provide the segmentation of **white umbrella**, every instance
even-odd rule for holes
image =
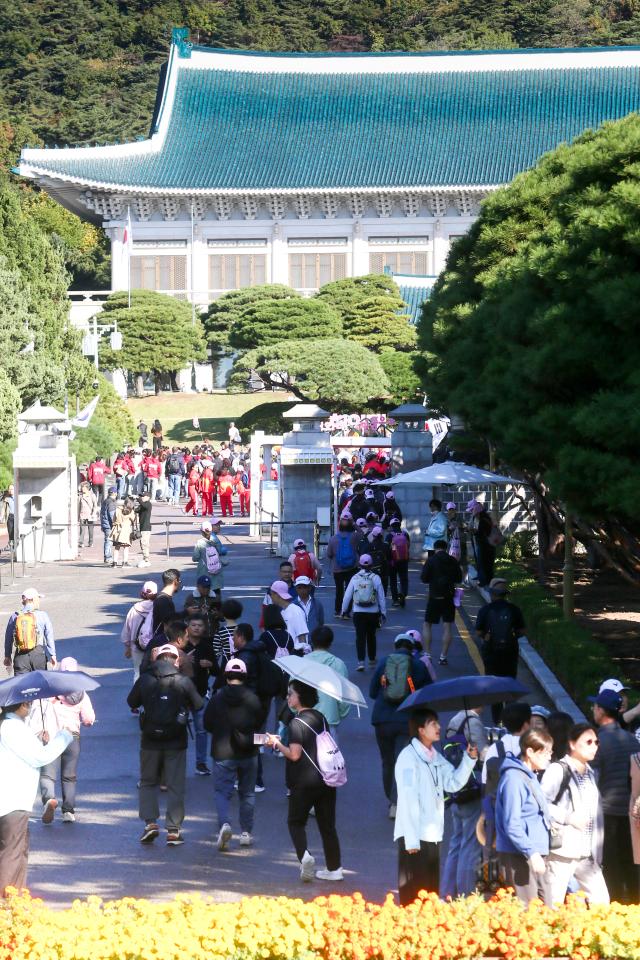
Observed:
[[[402,474],[398,474],[391,478],[374,482],[383,485],[411,484],[448,485],[452,486],[490,484],[517,485],[527,484],[525,480],[519,479],[498,474],[459,462],[447,461]]]
[[[327,665],[305,657],[300,657],[291,655],[280,658],[274,661],[288,675],[339,701],[359,707],[368,707],[365,698],[358,686],[347,679]]]

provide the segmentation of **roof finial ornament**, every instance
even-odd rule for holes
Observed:
[[[188,59],[190,58],[193,45],[189,40],[189,34],[190,32],[188,27],[174,27],[172,30],[172,43],[176,46],[179,57]]]

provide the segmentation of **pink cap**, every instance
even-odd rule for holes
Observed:
[[[380,525],[376,525],[372,528],[371,532],[371,536],[379,536],[383,531],[382,527]]]
[[[306,548],[306,545],[304,540],[300,538],[299,538],[295,540],[293,545],[295,550],[296,549],[301,548]]]
[[[172,644],[166,644],[154,649],[152,652],[152,656],[154,660],[163,655],[170,655],[176,659],[180,657],[179,650]]]
[[[452,509],[455,510],[457,509],[456,504],[453,502],[448,502],[445,509],[448,510]]]
[[[281,580],[277,580],[272,583],[270,587],[270,591],[275,593],[283,599],[291,599],[291,596],[289,592],[289,588],[286,582]]]
[[[231,658],[227,663],[225,667],[225,674],[241,674],[246,675],[247,673],[246,663],[238,658]]]
[[[141,597],[146,598],[157,595],[158,591],[157,584],[153,581],[148,580],[144,583],[141,589],[140,594]]]
[[[359,560],[360,566],[371,566],[373,561],[372,562],[372,557],[368,554],[362,554]]]

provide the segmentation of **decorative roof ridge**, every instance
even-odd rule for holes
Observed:
[[[640,45],[612,45],[585,47],[533,48],[501,48],[453,50],[432,50],[406,51],[401,49],[384,51],[282,51],[252,50],[241,48],[212,47],[196,44],[189,44],[189,57],[192,52],[201,53],[211,53],[234,56],[262,57],[296,59],[326,59],[333,58],[337,60],[373,58],[382,59],[392,57],[422,58],[455,56],[465,58],[477,56],[510,56],[558,54],[578,54],[587,55],[596,52],[640,52]]]

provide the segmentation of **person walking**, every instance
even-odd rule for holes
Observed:
[[[20,610],[13,613],[10,617],[5,630],[4,667],[12,667],[15,676],[35,670],[45,670],[49,667],[54,668],[57,662],[53,626],[47,613],[39,609],[40,593],[34,588],[26,588],[22,593]]]
[[[2,497],[2,522],[6,523],[9,546],[13,546],[15,542],[15,504],[14,485],[10,484]]]
[[[111,565],[113,556],[112,551],[112,538],[111,533],[114,525],[117,506],[117,487],[110,487],[106,497],[101,505],[100,512],[100,525],[104,539],[103,553],[104,563]]]
[[[403,699],[413,691],[431,682],[427,668],[420,660],[412,656],[413,641],[407,633],[397,635],[394,641],[394,651],[379,663],[370,683],[369,696],[374,702],[371,719],[381,760],[383,790],[387,799],[389,819],[396,818],[397,794],[394,776],[394,768],[399,755],[410,740],[408,719],[407,714],[397,709]]]
[[[88,540],[88,548],[93,546],[94,525],[99,517],[97,497],[92,490],[90,482],[83,482],[81,485],[78,500],[78,517],[79,525],[78,548],[83,549],[85,538],[85,529],[87,530]]]
[[[128,556],[136,524],[136,516],[134,508],[134,501],[127,497],[121,506],[117,506],[112,529],[110,535],[112,539],[114,552],[111,567],[130,567]],[[122,552],[122,562],[118,561]]]
[[[149,616],[153,617],[153,604],[158,592],[157,584],[153,581],[146,581],[143,585],[140,592],[140,599],[133,604],[127,613],[121,632],[121,640],[123,644],[125,658],[131,660],[133,668],[134,682],[138,680],[145,647],[142,642],[141,632]]]
[[[472,544],[478,577],[478,585],[485,588],[493,578],[496,553],[496,547],[491,541],[494,524],[491,516],[485,504],[473,499],[467,505],[466,512],[471,514],[471,524]]]
[[[139,435],[139,447],[142,449],[146,447],[148,439],[148,427],[146,423],[141,419],[137,426],[137,428]]]
[[[348,670],[345,662],[330,651],[334,638],[333,630],[327,626],[321,625],[314,628],[310,633],[310,640],[312,652],[306,655],[307,659],[321,663],[329,667],[342,676],[348,678]],[[347,716],[350,710],[350,706],[319,690],[316,710],[324,716],[332,736],[336,743],[339,743],[338,733],[339,725]]]
[[[222,543],[219,537],[220,521],[213,524],[205,519],[201,525],[201,535],[194,545],[192,556],[192,561],[197,564],[197,577],[208,576],[211,581],[211,589],[219,599],[224,583],[223,568],[225,564],[222,559],[228,553],[228,549]]]
[[[165,475],[167,480],[168,488],[167,496],[168,502],[176,506],[179,505],[181,483],[186,471],[184,458],[178,446],[174,446],[171,452],[165,462]]]
[[[195,773],[203,777],[211,774],[207,763],[207,732],[204,725],[204,712],[208,699],[210,678],[216,672],[217,668],[212,640],[208,632],[208,622],[206,614],[202,612],[192,612],[187,621],[187,641],[186,654],[190,658],[193,671],[193,681],[198,693],[203,699],[203,706],[198,710],[192,711],[196,758]]]
[[[312,580],[308,577],[300,575],[295,582],[297,597],[294,603],[300,607],[304,614],[307,626],[307,633],[309,634],[318,627],[324,626],[325,620],[325,615],[323,605],[312,592],[313,586]]]
[[[440,500],[436,499],[432,499],[429,503],[429,507],[430,515],[428,521],[423,544],[423,550],[426,551],[428,556],[432,556],[436,549],[436,542],[441,540],[445,541],[445,549],[446,551],[447,533],[448,526],[446,516],[442,510],[442,504]]]
[[[223,517],[228,516],[233,517],[233,504],[232,500],[233,494],[233,478],[228,469],[224,466],[218,475],[217,482],[220,505],[220,510]]]
[[[599,749],[591,765],[597,772],[604,816],[603,872],[607,888],[612,901],[629,904],[638,902],[638,872],[634,864],[629,832],[630,781],[629,774],[631,757],[638,751],[638,742],[633,735],[620,727],[621,695],[610,689],[605,689],[589,699],[593,702],[593,717],[598,727]]]
[[[240,432],[235,423],[236,422],[231,421],[229,425],[228,431],[229,445],[229,450],[233,453],[235,449],[235,446],[241,444],[241,436]]]
[[[353,520],[350,514],[343,514],[340,519],[338,532],[329,538],[326,554],[334,581],[335,591],[334,612],[337,617],[341,614],[343,600],[346,587],[357,570],[358,556],[356,545],[356,541],[360,536],[354,532]]]
[[[289,557],[289,561],[292,566],[292,574],[294,585],[300,577],[307,577],[315,587],[320,581],[322,573],[322,566],[314,553],[307,550],[306,542],[302,538],[298,538],[294,541],[293,548],[293,552]]]
[[[445,792],[455,792],[465,785],[477,760],[478,752],[476,747],[469,743],[457,769],[451,764],[433,746],[440,740],[440,724],[437,713],[429,709],[419,709],[412,712],[409,721],[411,741],[400,753],[395,765],[395,780],[397,792],[397,810],[394,828],[394,839],[398,844],[398,881],[400,904],[406,906],[415,900],[420,890],[436,893],[439,889],[440,848],[444,832]]]
[[[184,509],[185,514],[192,513],[194,517],[198,515],[198,494],[201,472],[198,466],[198,462],[195,461],[190,465],[187,482],[187,493],[188,499]]]
[[[139,568],[150,566],[150,547],[152,528],[151,516],[153,507],[150,492],[146,490],[141,493],[136,510],[138,523],[138,528],[140,535],[140,542],[142,557],[138,564]]]
[[[402,510],[397,502],[393,491],[387,491],[384,496],[381,523],[382,527],[386,530],[390,527],[392,520],[396,519],[400,525],[403,518]]]
[[[107,474],[107,466],[103,457],[98,454],[89,465],[88,474],[88,481],[100,507],[104,498],[104,486]]]
[[[155,503],[161,482],[162,474],[162,467],[157,455],[146,448],[143,452],[143,457],[141,466],[145,477],[145,489],[149,492],[152,503]]]
[[[361,555],[359,562],[359,570],[352,578],[346,588],[342,604],[341,615],[345,617],[350,605],[352,605],[358,663],[356,669],[361,672],[365,666],[365,652],[367,653],[370,667],[375,666],[377,658],[377,628],[382,626],[386,618],[386,602],[380,577],[372,571],[372,557],[366,553]]]
[[[546,901],[549,906],[563,905],[569,884],[574,893],[576,883],[579,890],[583,891],[590,905],[609,903],[609,896],[601,868],[603,851],[604,821],[601,799],[595,775],[590,765],[598,750],[598,737],[594,724],[578,723],[573,726],[569,734],[569,750],[560,761],[551,763],[543,775],[541,785],[548,802],[552,823],[560,833],[561,845],[551,850],[546,862]]]
[[[283,580],[276,580],[271,585],[269,591],[271,602],[277,606],[280,610],[288,631],[292,638],[296,649],[305,652],[308,647],[308,638],[309,630],[304,612],[299,605],[293,602],[287,582]]]
[[[0,732],[0,780],[2,787],[0,794],[0,896],[6,896],[7,887],[13,887],[19,890],[26,889],[29,846],[29,821],[37,795],[41,768],[58,758],[73,740],[71,730],[61,729],[46,745],[30,730],[25,721],[30,711],[31,704],[27,702],[4,706]]]
[[[77,771],[80,754],[80,734],[81,726],[92,726],[95,721],[95,712],[88,693],[81,691],[52,699],[53,712],[58,729],[65,729],[72,733],[73,738],[58,758],[40,768],[40,789],[43,808],[54,811],[57,807],[56,790],[56,781],[60,775],[62,795],[62,823],[72,823],[76,822],[75,807],[77,780]],[[60,662],[60,671],[73,672],[78,670],[77,660],[72,657],[65,657]],[[52,817],[43,822],[52,822]]]
[[[167,808],[166,813],[167,845],[176,846],[184,843],[181,831],[184,818],[184,801],[187,743],[187,721],[190,710],[199,710],[204,702],[190,679],[180,673],[177,664],[180,651],[170,643],[158,648],[155,662],[141,675],[126,698],[131,709],[142,709],[140,760],[139,815],[145,826],[139,842],[146,844],[151,843],[159,836],[159,811],[157,791],[161,781],[167,788]]]
[[[392,606],[404,608],[409,590],[408,578],[410,553],[410,538],[408,532],[401,527],[401,520],[397,517],[393,516],[390,521],[386,540],[388,544],[390,560],[389,569],[392,602]]]
[[[445,736],[455,744],[458,737],[464,737],[467,743],[473,743],[478,751],[478,761],[467,783],[450,797],[451,822],[452,828],[447,855],[442,873],[441,896],[455,898],[459,896],[469,896],[475,891],[477,872],[482,856],[482,849],[476,835],[476,825],[481,813],[481,766],[489,745],[486,731],[481,718],[482,706],[471,706],[454,714],[448,723]]]
[[[163,443],[163,429],[160,421],[156,418],[153,423],[151,430],[152,438],[152,446],[154,455],[162,449]]]
[[[340,845],[336,827],[336,788],[326,784],[319,769],[317,739],[327,728],[325,717],[317,710],[318,694],[316,690],[300,681],[294,679],[289,682],[287,701],[289,707],[295,714],[289,725],[289,745],[285,746],[275,735],[269,735],[268,745],[284,756],[287,762],[287,781],[290,791],[288,817],[289,831],[300,866],[300,877],[303,882],[310,882],[315,878],[330,881],[344,880],[342,867]],[[322,842],[326,865],[325,869],[315,871],[315,859],[309,851],[306,828],[311,809],[315,809],[316,819]]]
[[[260,729],[264,716],[263,708],[257,694],[246,686],[247,674],[247,664],[236,657],[227,662],[224,672],[225,685],[210,699],[204,714],[204,726],[212,735],[211,744],[218,825],[217,849],[222,852],[226,850],[233,835],[230,812],[230,802],[234,792],[234,783],[238,784],[240,832],[240,846],[251,846],[253,842],[256,779],[258,770],[258,748],[254,742],[254,736]]]
[[[536,898],[545,899],[546,893],[544,880],[546,869],[545,858],[549,855],[550,843],[551,815],[546,797],[537,779],[549,765],[552,752],[552,738],[543,731],[530,729],[520,738],[520,757],[507,755],[503,761],[496,799],[496,847],[506,878],[507,885],[514,887],[517,897],[526,905]]]
[[[431,654],[432,634],[432,626],[442,621],[443,625],[441,654],[439,660],[440,665],[448,665],[448,653],[452,639],[452,626],[455,619],[454,597],[456,585],[462,583],[462,571],[459,563],[447,553],[447,542],[443,539],[438,539],[433,544],[434,550],[425,563],[421,573],[421,581],[430,586],[423,627],[423,639],[427,653]]]
[[[490,603],[481,607],[477,615],[475,628],[482,642],[481,652],[486,674],[491,675],[516,678],[519,658],[519,638],[524,636],[524,618],[520,608],[506,599],[508,592],[508,583],[502,578],[493,578],[489,584]],[[503,703],[492,704],[491,712],[494,725],[499,725]]]

